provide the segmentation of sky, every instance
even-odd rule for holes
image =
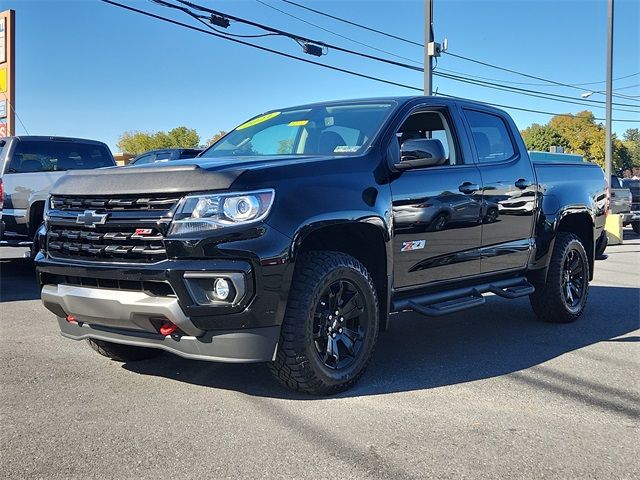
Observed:
[[[16,110],[29,134],[72,136],[105,141],[115,153],[118,138],[124,131],[159,131],[183,125],[197,130],[203,142],[220,130],[230,130],[252,116],[273,109],[324,100],[420,94],[414,91],[344,74],[279,56],[130,12],[95,0],[0,0],[0,10],[16,9]],[[607,1],[603,0],[434,0],[434,33],[437,41],[448,38],[448,52],[568,84],[605,81]],[[296,0],[315,9],[420,42],[424,35],[424,1]],[[254,0],[192,0],[222,12],[273,26],[296,34],[379,56],[389,56],[291,18]],[[421,88],[423,83],[422,73],[330,50],[321,59],[303,54],[300,46],[287,37],[246,38],[245,40],[294,55]],[[438,92],[489,102],[557,113],[573,113],[589,108],[599,117],[605,117],[604,104],[586,107],[495,90],[436,77],[433,86]],[[613,78],[640,73],[640,0],[615,0],[614,55]],[[276,0],[264,0],[269,4],[312,23],[371,46],[420,62],[423,57],[422,48],[359,29]],[[500,82],[542,83],[540,81],[489,68],[445,54],[438,59],[438,68],[494,79]],[[617,93],[638,97],[613,101],[640,107],[640,74],[613,82]],[[128,5],[196,25],[185,13],[161,7],[148,0],[117,0]],[[507,109],[521,129],[535,122],[546,123],[551,116]],[[581,90],[549,85],[513,85],[522,88],[541,90],[580,99]],[[639,107],[618,106],[633,111],[613,111],[613,118],[640,121]],[[265,32],[235,22],[225,31],[246,36]],[[640,123],[614,121],[613,129],[619,136],[628,128],[639,128]],[[605,83],[584,86],[584,91],[605,89]],[[604,95],[595,92],[590,99],[604,101]],[[17,122],[17,134],[27,133]]]

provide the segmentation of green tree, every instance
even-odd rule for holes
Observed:
[[[596,122],[593,113],[589,111],[582,111],[574,115],[553,116],[548,125],[561,134],[569,143],[569,149],[574,153],[582,155],[586,160],[594,162],[603,167],[605,155],[605,131],[603,125]]]
[[[200,143],[200,137],[195,129],[191,129],[181,126],[173,129],[166,133],[170,144],[167,148],[197,148]]]
[[[640,167],[640,129],[636,128],[628,129],[624,132],[622,142],[627,149],[629,153],[629,158],[630,166]]]
[[[582,155],[586,160],[594,162],[604,168],[605,156],[606,133],[603,125],[596,122],[593,113],[589,111],[583,111],[573,115],[555,115],[546,125],[533,124],[522,132],[523,137],[529,149],[547,151],[550,145],[557,145],[564,146],[567,152]],[[623,136],[622,141],[613,136],[613,169],[620,174],[625,169],[636,165],[640,166],[640,129],[628,129]]]
[[[521,132],[526,145],[529,150],[544,151],[549,151],[550,146],[561,146],[567,148],[569,147],[569,141],[559,132],[550,126],[548,125],[533,124]]]
[[[210,146],[226,135],[228,133],[227,132],[222,130],[211,137],[211,138],[207,140],[206,145],[209,146]]]
[[[148,132],[134,131],[124,132],[120,137],[117,143],[117,147],[123,152],[134,154],[142,153],[149,150],[167,148],[195,148],[199,145],[200,137],[194,129],[188,129],[187,127],[181,126],[173,129],[168,132],[160,131],[154,133]]]

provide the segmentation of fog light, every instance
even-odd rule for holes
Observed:
[[[217,278],[214,283],[214,295],[216,299],[222,300],[226,300],[230,293],[230,289],[228,281],[222,278]]]

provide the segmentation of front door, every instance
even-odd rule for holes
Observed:
[[[481,178],[477,166],[468,159],[463,158],[462,150],[458,144],[452,122],[446,108],[417,108],[403,123],[397,135],[400,144],[408,139],[424,137],[439,139],[443,144],[447,158],[443,165],[404,171],[391,183],[393,202],[394,287],[399,288],[470,276],[480,273],[479,247],[481,243],[482,215]]]

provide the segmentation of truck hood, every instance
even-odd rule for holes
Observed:
[[[69,172],[54,184],[51,190],[52,195],[96,195],[178,193],[199,191],[228,189],[238,177],[248,170],[265,169],[303,163],[329,160],[333,157],[287,156],[266,159],[262,157],[224,158],[197,158],[140,166],[107,168],[92,170],[78,170]]]

